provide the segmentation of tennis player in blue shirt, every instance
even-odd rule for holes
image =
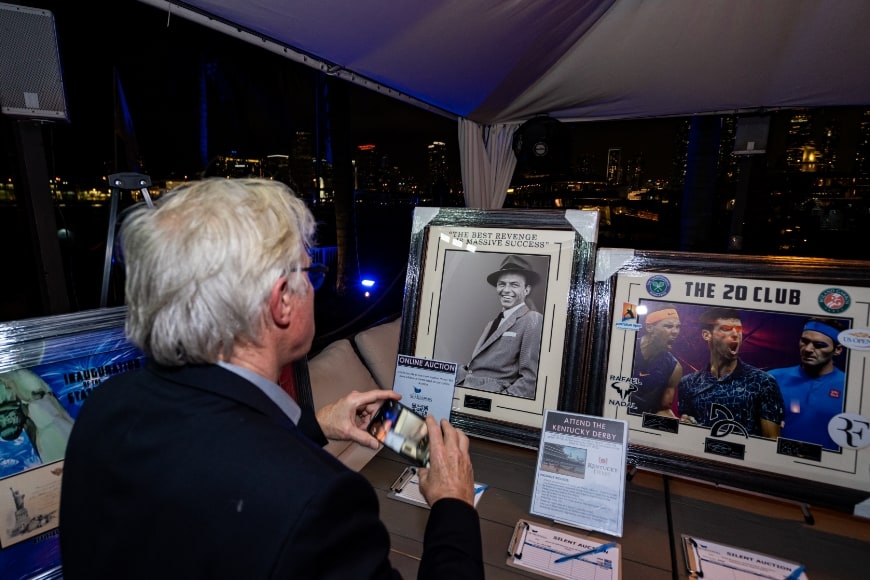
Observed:
[[[824,449],[836,451],[839,447],[828,434],[828,424],[831,418],[843,411],[845,380],[845,373],[835,365],[834,358],[843,352],[843,347],[838,341],[838,335],[844,328],[839,321],[831,319],[813,318],[804,325],[799,344],[801,363],[796,366],[769,370],[779,385],[785,403],[785,416],[781,437],[821,445]]]

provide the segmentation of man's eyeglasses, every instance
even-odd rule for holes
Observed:
[[[291,271],[298,272],[306,272],[312,287],[316,291],[322,286],[326,278],[326,275],[329,270],[328,266],[320,263],[311,263],[308,267],[302,268],[297,268]]]

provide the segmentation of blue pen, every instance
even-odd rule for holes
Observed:
[[[799,579],[805,570],[805,566],[801,565],[796,568],[787,576],[785,580],[795,580]]]
[[[555,560],[555,563],[562,563],[574,559],[578,559],[590,555],[606,551],[612,547],[616,547],[616,542],[608,542],[597,547],[575,554],[563,556]]]

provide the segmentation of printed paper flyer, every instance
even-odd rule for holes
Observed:
[[[403,395],[400,401],[421,416],[432,415],[438,420],[445,418],[449,419],[453,404],[455,379],[457,367],[456,363],[403,355],[398,355],[393,390]]]
[[[616,536],[622,536],[626,479],[625,468],[626,464],[627,422],[586,415],[548,410],[545,415],[540,445],[530,513],[551,518],[555,521],[585,529],[599,531]]]

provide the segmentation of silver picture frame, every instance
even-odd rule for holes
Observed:
[[[870,499],[870,397],[865,390],[870,360],[870,263],[810,258],[709,254],[600,248],[597,255],[592,314],[593,351],[589,357],[596,362],[586,375],[587,413],[629,421],[629,461],[637,467],[848,512],[863,510]],[[705,402],[710,418],[700,423],[687,411],[699,395],[688,375],[708,372],[716,345],[706,312],[715,308],[735,312],[741,323],[742,342],[736,347],[739,360],[772,376],[782,398],[783,414],[778,434],[753,433],[750,425],[740,424],[742,393],[722,402]],[[782,383],[784,369],[800,367],[803,333],[811,319],[822,317],[844,330],[828,333],[843,345],[835,359],[840,385],[812,395],[837,408],[832,411],[810,413]],[[645,408],[652,367],[644,361],[640,340],[667,312],[681,323],[677,339],[671,337],[670,351],[682,369],[672,404]],[[657,391],[648,391],[656,402],[663,400]],[[648,325],[645,317],[661,311]]]
[[[520,394],[483,390],[462,384],[455,387],[450,422],[470,435],[537,449],[545,409],[575,411],[585,404],[580,374],[586,368],[587,336],[599,215],[597,210],[489,210],[419,207],[414,211],[398,353],[467,365],[483,330],[500,308],[494,287],[486,279],[501,266],[518,258],[536,272],[536,281],[526,301],[543,316],[539,362],[533,389]]]

